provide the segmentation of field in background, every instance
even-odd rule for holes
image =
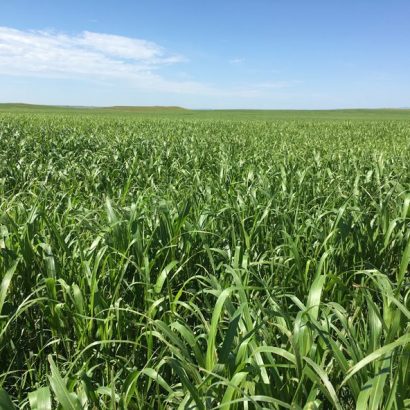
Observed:
[[[410,109],[362,109],[318,110],[192,110],[179,107],[146,107],[118,106],[102,108],[100,107],[68,107],[24,104],[0,104],[0,113],[27,113],[74,114],[91,115],[102,114],[106,116],[131,116],[135,118],[155,118],[211,120],[235,120],[239,121],[244,120],[266,121],[287,120],[410,120]]]
[[[52,409],[58,404],[64,409],[98,408],[219,409],[410,409],[410,120],[409,110],[309,112],[266,111],[192,111],[174,108],[137,111],[2,106],[0,113],[0,408]]]

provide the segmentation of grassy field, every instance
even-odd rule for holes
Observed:
[[[300,121],[313,120],[378,120],[410,120],[410,109],[357,109],[323,110],[194,110],[177,107],[130,107],[124,106],[102,107],[73,107],[53,106],[22,104],[0,104],[0,113],[25,113],[81,115],[103,115],[104,117],[111,116],[118,118],[119,116],[126,117],[132,116],[133,118],[178,119],[212,120],[259,121],[296,120]]]
[[[83,109],[1,106],[0,125],[0,408],[51,409],[150,409],[410,409],[410,112],[405,110],[308,112],[268,111],[192,111],[174,108],[166,110]]]

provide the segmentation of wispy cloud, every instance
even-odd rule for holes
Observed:
[[[257,83],[252,86],[258,89],[263,89],[267,90],[271,89],[282,89],[286,88],[293,87],[301,83],[301,81],[297,81],[294,80],[290,81],[285,81],[267,82]]]
[[[228,61],[230,62],[228,63],[233,64],[240,64],[244,62],[245,60],[242,58],[234,58]]]
[[[5,27],[0,27],[0,74],[19,76],[36,76],[58,78],[88,77],[104,79],[124,79],[139,87],[173,92],[177,89],[181,92],[195,92],[203,86],[199,83],[183,81],[176,82],[167,80],[155,72],[161,67],[186,61],[183,56],[169,52],[157,44],[146,40],[108,34],[85,31],[77,35],[71,35],[48,31],[26,31]]]
[[[161,69],[171,65],[184,63],[188,60],[184,56],[169,51],[152,41],[110,34],[86,31],[76,34],[67,34],[54,31],[22,30],[0,26],[0,74],[15,76],[54,78],[80,78],[111,83],[121,82],[132,88],[153,92],[200,95],[218,98],[223,97],[233,97],[246,99],[267,96],[276,88],[283,88],[294,85],[287,82],[239,85],[235,87],[220,87],[191,80],[187,77],[168,78]],[[238,64],[245,60],[240,58],[232,59],[231,64]]]

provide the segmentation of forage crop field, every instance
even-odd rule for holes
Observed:
[[[388,409],[401,410],[410,407],[410,121],[401,119],[338,120],[312,119],[256,120],[133,116],[120,114],[18,113],[0,113],[0,409],[50,409]]]

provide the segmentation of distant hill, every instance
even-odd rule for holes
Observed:
[[[176,106],[111,106],[109,107],[102,107],[102,109],[107,110],[131,111],[134,112],[157,111],[188,111],[188,109],[182,107]]]
[[[0,103],[0,108],[11,109],[17,109],[52,110],[71,109],[76,110],[80,109],[99,110],[106,110],[134,112],[166,111],[187,111],[188,109],[182,107],[174,106],[109,106],[105,107],[87,106],[54,105],[29,104],[25,103]]]

